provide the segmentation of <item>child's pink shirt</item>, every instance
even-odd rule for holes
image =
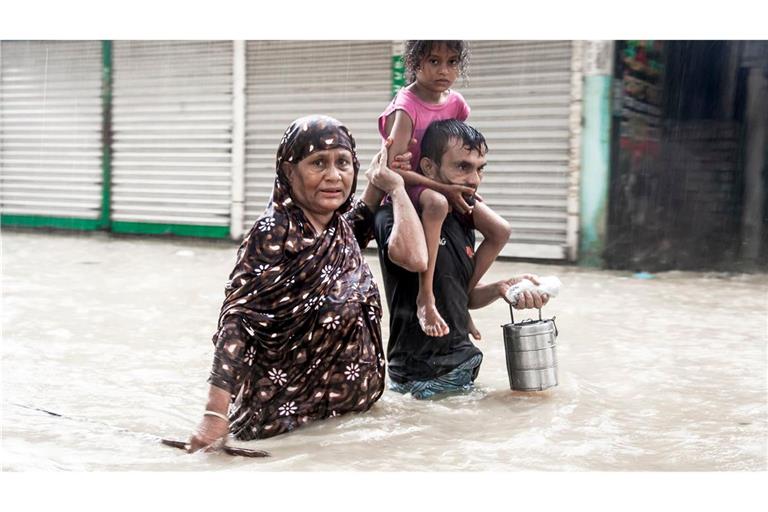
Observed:
[[[403,110],[410,118],[413,125],[413,137],[417,141],[415,145],[408,148],[413,154],[411,162],[412,170],[421,173],[419,166],[421,143],[424,134],[431,122],[439,120],[456,119],[465,122],[470,113],[470,108],[460,93],[451,89],[445,102],[438,104],[434,104],[425,102],[407,88],[402,88],[396,95],[378,119],[379,132],[384,140],[387,136],[386,127],[386,120],[389,115],[397,110]]]

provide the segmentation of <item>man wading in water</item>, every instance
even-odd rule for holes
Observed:
[[[391,205],[384,205],[376,212],[375,231],[390,316],[390,334],[387,353],[390,389],[422,399],[446,392],[469,390],[477,377],[483,354],[469,339],[470,332],[478,340],[480,336],[476,330],[470,331],[469,309],[481,308],[504,296],[509,287],[526,277],[538,285],[537,277],[528,274],[488,284],[480,282],[471,290],[467,289],[474,270],[475,235],[472,215],[448,212],[441,229],[440,245],[437,256],[433,289],[438,309],[449,327],[449,334],[438,337],[429,336],[420,328],[416,305],[419,288],[419,275],[400,266],[391,257],[390,244],[395,222]],[[487,145],[482,134],[464,122],[450,119],[431,123],[422,140],[420,167],[424,175],[443,184],[464,186],[476,190],[482,180],[486,161]],[[525,291],[514,307],[518,309],[541,308],[549,297],[536,291]]]

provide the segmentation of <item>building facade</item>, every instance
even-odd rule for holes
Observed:
[[[401,41],[1,41],[0,46],[0,197],[3,227],[16,226],[240,239],[266,207],[273,185],[275,152],[283,131],[294,118],[311,113],[328,114],[346,123],[355,137],[362,166],[369,162],[381,144],[375,121],[403,81]],[[749,252],[755,262],[765,257],[765,195],[744,188],[746,178],[765,187],[764,115],[746,107],[746,96],[759,111],[765,75],[743,69],[763,69],[766,49],[755,42],[716,49],[725,56],[718,66],[719,90],[698,103],[710,105],[710,97],[729,98],[718,102],[716,120],[693,105],[685,115],[673,109],[686,86],[671,78],[696,48],[658,42],[566,41],[472,41],[468,79],[455,83],[473,109],[469,122],[485,134],[490,148],[488,169],[480,191],[487,203],[512,224],[512,237],[501,254],[506,257],[575,262],[612,267],[659,266],[659,262],[642,254],[658,254],[657,245],[679,254],[680,240],[705,213],[699,204],[713,199],[698,192],[716,180],[722,204],[707,214],[706,225],[717,225],[733,260]],[[673,231],[659,239],[660,202],[681,212]],[[693,170],[690,152],[711,163]],[[724,166],[731,166],[727,191]],[[701,240],[711,239],[707,230],[700,231]],[[669,185],[683,180],[687,189]],[[681,257],[670,265],[688,265]],[[362,172],[358,189],[366,186]]]

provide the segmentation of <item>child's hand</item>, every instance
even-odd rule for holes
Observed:
[[[408,152],[394,156],[391,166],[392,170],[410,171],[414,170],[411,165],[411,161],[413,154],[409,150]],[[387,150],[392,146],[393,140],[392,138],[387,138],[384,145]],[[416,144],[416,139],[411,139],[410,145]]]
[[[465,197],[471,197],[475,195],[475,190],[469,187],[458,185],[446,185],[445,188],[444,194],[450,205],[453,209],[465,214],[471,214],[474,207],[469,205]]]
[[[400,155],[395,155],[392,164],[391,168],[394,170],[409,171],[413,170],[411,167],[411,163],[412,153],[408,152]]]
[[[398,188],[404,186],[404,181],[402,177],[391,169],[386,165],[388,154],[388,148],[392,142],[388,140],[389,144],[385,144],[379,152],[374,157],[368,169],[365,173],[369,182],[382,191],[390,194]]]

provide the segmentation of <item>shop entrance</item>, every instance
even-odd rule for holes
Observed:
[[[641,270],[750,268],[764,266],[767,258],[765,172],[766,124],[768,113],[765,82],[766,68],[759,59],[749,59],[750,52],[768,57],[768,47],[750,48],[750,44],[736,41],[625,41],[617,44],[613,114],[611,190],[605,258],[608,267]]]

